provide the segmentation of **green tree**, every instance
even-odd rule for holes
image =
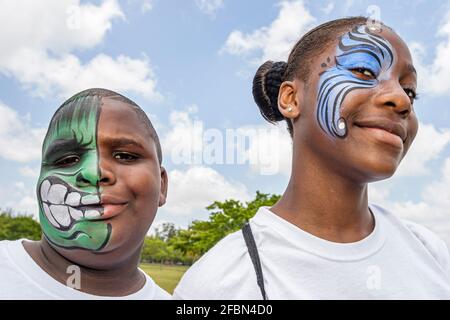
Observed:
[[[155,228],[155,236],[167,242],[169,240],[177,234],[177,229],[173,223],[164,223],[159,227]]]
[[[167,245],[163,240],[158,237],[153,236],[149,236],[145,238],[143,247],[142,252],[141,259],[146,262],[160,262],[166,260],[168,256],[167,253]]]
[[[41,229],[39,223],[30,216],[24,215],[14,215],[12,210],[0,212],[0,240],[15,240],[25,238],[32,240],[39,240],[41,237]]]
[[[208,221],[195,221],[189,226],[187,230],[180,230],[169,242],[172,247],[179,250],[185,254],[197,259],[216,244],[216,243],[227,235],[242,228],[247,221],[255,215],[259,207],[264,206],[272,206],[281,197],[278,195],[273,195],[261,193],[257,191],[255,199],[244,204],[239,201],[231,199],[223,202],[216,201],[206,208],[211,212]]]

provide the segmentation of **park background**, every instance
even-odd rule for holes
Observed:
[[[448,103],[450,92],[450,1],[364,1],[318,1],[296,0],[285,1],[193,0],[112,0],[84,1],[74,0],[16,1],[0,0],[0,207],[3,214],[0,219],[0,239],[39,238],[35,187],[40,168],[41,146],[50,118],[61,103],[76,92],[91,87],[105,87],[125,94],[140,105],[155,125],[161,140],[164,157],[163,164],[169,172],[169,190],[167,204],[159,210],[144,247],[142,260],[175,264],[170,275],[161,270],[170,270],[151,263],[142,266],[170,291],[186,268],[179,264],[190,264],[227,233],[237,230],[262,205],[271,205],[283,191],[289,179],[291,156],[291,142],[284,125],[273,126],[264,122],[252,98],[251,85],[255,69],[266,60],[286,60],[290,47],[309,29],[328,20],[353,15],[375,15],[399,33],[411,49],[419,78],[419,99],[414,105],[421,125],[416,141],[393,178],[369,185],[369,201],[384,206],[399,216],[422,224],[434,231],[450,246],[450,110]],[[273,142],[266,134],[260,134],[243,149],[230,147],[223,141],[223,154],[234,152],[241,161],[208,161],[203,156],[207,130],[220,133],[225,140],[227,130],[277,130],[279,139]],[[178,161],[176,147],[180,143],[188,147],[189,161]],[[276,170],[270,174],[264,173],[268,161]]]

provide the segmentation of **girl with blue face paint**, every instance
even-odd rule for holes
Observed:
[[[256,73],[253,85],[253,95],[263,117],[270,122],[286,121],[293,143],[292,172],[288,186],[281,198],[274,206],[261,208],[242,231],[230,235],[220,242],[188,271],[175,291],[175,296],[184,299],[208,298],[226,299],[387,299],[450,298],[450,258],[445,243],[424,227],[398,218],[388,210],[368,203],[368,183],[385,179],[393,175],[414,139],[418,129],[418,122],[414,111],[417,77],[408,48],[393,30],[383,24],[369,25],[363,16],[330,21],[306,33],[293,48],[287,62],[265,62]]]

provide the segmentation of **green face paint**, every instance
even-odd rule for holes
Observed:
[[[100,204],[101,192],[99,185],[100,178],[99,159],[97,144],[97,129],[101,106],[101,97],[95,96],[75,96],[63,105],[55,114],[50,124],[43,146],[43,158],[40,175],[37,186],[37,194],[39,203],[41,227],[46,238],[55,245],[69,249],[83,249],[95,251],[101,250],[109,241],[111,233],[111,225],[98,219],[103,213],[103,208]]]

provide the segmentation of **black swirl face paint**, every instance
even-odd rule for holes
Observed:
[[[320,126],[327,134],[334,138],[344,138],[347,134],[347,125],[345,120],[341,115],[342,104],[345,98],[351,90],[360,89],[373,88],[378,84],[380,75],[384,72],[388,71],[392,66],[394,61],[393,49],[389,42],[380,36],[372,32],[365,26],[358,26],[340,37],[335,58],[335,65],[326,70],[320,74],[318,94],[317,97],[317,119]],[[375,77],[367,80],[359,78],[351,71],[359,68],[369,70]],[[331,61],[328,57],[327,63],[322,63],[322,67],[327,67]]]

